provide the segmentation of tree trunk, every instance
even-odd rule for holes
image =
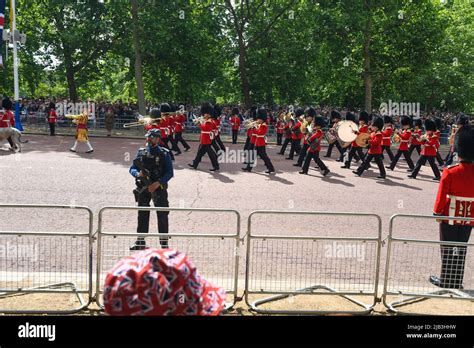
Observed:
[[[135,77],[137,88],[137,96],[138,100],[139,112],[141,115],[145,115],[146,113],[145,101],[141,66],[142,68],[141,48],[139,38],[138,6],[137,0],[131,0],[132,10],[133,36],[133,40],[135,55]]]
[[[250,108],[252,105],[252,100],[250,94],[250,88],[246,70],[246,49],[245,44],[241,35],[239,35],[239,70],[242,90],[244,99],[244,103],[246,108]]]
[[[371,39],[371,18],[372,14],[370,10],[370,5],[366,0],[367,14],[366,23],[364,33],[364,44],[363,48],[364,66],[364,73],[363,73],[365,92],[365,110],[371,114],[372,108],[372,86],[371,63],[370,47]]]
[[[74,102],[76,102],[78,98],[77,93],[77,88],[74,73],[74,66],[73,68],[72,58],[70,54],[70,50],[69,49],[65,47],[64,50],[65,67],[66,71],[66,76],[68,87],[68,91],[69,99],[73,101]]]

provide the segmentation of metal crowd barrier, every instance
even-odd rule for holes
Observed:
[[[129,246],[139,237],[145,239],[147,246],[154,248],[160,248],[159,239],[166,237],[170,248],[184,252],[196,266],[199,274],[212,283],[224,289],[227,294],[232,294],[232,301],[225,306],[229,309],[237,303],[239,254],[240,232],[240,214],[236,210],[222,209],[187,208],[126,207],[114,207],[110,206],[100,209],[98,219],[98,230],[94,236],[97,236],[97,254],[96,303],[103,309],[102,296],[106,272],[110,269],[123,257],[130,254]],[[153,233],[144,234],[113,232],[104,232],[103,216],[104,212],[113,210],[118,211],[146,211],[152,212],[165,211],[171,212],[175,211],[205,213],[228,213],[236,216],[235,233],[227,234],[210,234],[176,233],[165,234]]]
[[[0,299],[29,294],[41,293],[50,294],[74,294],[79,302],[79,307],[68,310],[29,310],[0,308],[0,313],[49,314],[71,314],[80,311],[88,306],[92,299],[92,248],[93,214],[89,208],[81,206],[0,204],[0,210],[14,208],[29,209],[33,208],[59,210],[71,209],[84,211],[88,213],[88,231],[76,233],[63,232],[5,231],[0,231],[0,243],[2,247],[0,255]],[[88,300],[84,300],[82,294],[88,294]]]
[[[245,301],[250,309],[258,313],[271,314],[328,314],[332,313],[365,314],[370,313],[376,304],[379,272],[381,243],[381,220],[379,216],[374,214],[354,213],[339,213],[300,211],[291,212],[285,211],[253,211],[248,218],[245,288]],[[252,218],[261,214],[300,215],[314,216],[316,220],[325,216],[339,216],[343,218],[354,216],[373,218],[377,219],[376,237],[365,237],[361,238],[347,237],[259,235],[252,230]],[[258,306],[271,302],[295,296],[296,295],[329,295],[340,296],[363,309],[358,311],[346,310],[341,311],[331,310],[298,310],[284,309],[280,310],[262,309]],[[364,248],[365,256],[363,262],[356,262],[352,259],[328,258],[324,256],[327,243],[335,243],[343,249]],[[276,295],[250,303],[249,296],[257,294],[271,294]],[[373,299],[370,304],[363,303],[349,295],[360,295],[369,296]]]
[[[389,229],[388,246],[383,293],[382,297],[383,303],[390,312],[402,314],[422,315],[425,313],[402,311],[396,308],[433,298],[442,299],[474,301],[474,243],[465,243],[403,238],[397,238],[393,236],[395,221],[404,218],[412,218],[430,220],[441,220],[474,221],[473,218],[447,217],[401,214],[391,216]],[[460,268],[464,268],[464,284],[470,285],[471,289],[464,289],[453,282],[446,284],[445,288],[437,287],[429,282],[429,277],[433,275],[440,276],[442,249],[446,250],[451,247],[453,248],[453,253],[458,253],[457,257],[464,256],[460,259],[453,257],[447,257],[447,268],[454,272]],[[397,296],[402,298],[390,303],[387,296]],[[462,282],[462,276],[459,276],[458,282]]]

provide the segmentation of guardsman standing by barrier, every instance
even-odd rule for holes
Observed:
[[[219,165],[216,154],[211,146],[214,135],[214,126],[212,121],[211,116],[214,111],[212,105],[209,103],[204,103],[201,107],[201,114],[203,118],[198,126],[201,130],[200,141],[200,146],[197,153],[195,158],[192,164],[187,164],[192,168],[197,169],[200,162],[205,153],[207,153],[210,159],[213,166],[210,171],[219,171]]]
[[[232,117],[231,115],[230,121],[232,132],[232,143],[235,144],[237,143],[238,135],[238,133],[240,129],[241,121],[239,115],[239,109],[237,108],[233,108],[232,113]]]
[[[460,162],[445,169],[440,182],[434,208],[434,215],[454,217],[474,218],[474,185],[472,184],[474,180],[474,129],[469,126],[463,126],[455,136],[455,142]],[[438,287],[454,289],[462,289],[464,273],[465,262],[467,247],[463,246],[457,246],[441,245],[441,256],[442,264],[440,277],[434,276],[429,277],[430,282]],[[474,222],[447,220],[441,220],[439,225],[440,241],[468,243]]]
[[[173,168],[171,159],[168,150],[159,146],[161,139],[161,132],[157,129],[151,129],[146,134],[147,142],[147,146],[138,150],[137,156],[129,170],[130,174],[135,178],[137,187],[133,192],[139,207],[149,207],[152,199],[155,207],[169,207],[167,187],[168,187],[168,182],[173,176]],[[148,233],[150,211],[138,211],[138,220],[137,233]],[[169,212],[163,212],[157,211],[158,225],[158,232],[161,234],[167,234],[169,229],[168,222],[168,218]],[[146,248],[146,243],[144,238],[139,237],[135,243],[130,248],[130,250],[141,250]],[[160,237],[160,243],[163,248],[168,248],[168,242],[167,238]]]
[[[49,105],[48,118],[48,122],[50,130],[50,134],[51,136],[55,136],[55,128],[57,121],[57,114],[55,110],[55,105],[52,101]]]

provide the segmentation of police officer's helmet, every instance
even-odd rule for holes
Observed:
[[[145,138],[161,138],[161,133],[159,129],[151,129],[145,134]]]

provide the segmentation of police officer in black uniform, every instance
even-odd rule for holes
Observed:
[[[146,134],[147,142],[147,146],[138,150],[137,156],[129,170],[130,174],[135,178],[137,187],[134,191],[135,199],[139,206],[149,207],[152,199],[155,207],[169,207],[167,188],[168,182],[173,176],[173,168],[171,159],[169,154],[169,150],[159,146],[161,139],[161,134],[159,129],[151,129]],[[139,211],[137,233],[148,233],[150,211]],[[165,212],[157,211],[158,225],[158,233],[163,234],[168,233],[168,218],[169,212]],[[146,248],[145,238],[139,237],[129,250],[141,250]],[[160,238],[160,243],[162,248],[168,248],[168,238]]]

